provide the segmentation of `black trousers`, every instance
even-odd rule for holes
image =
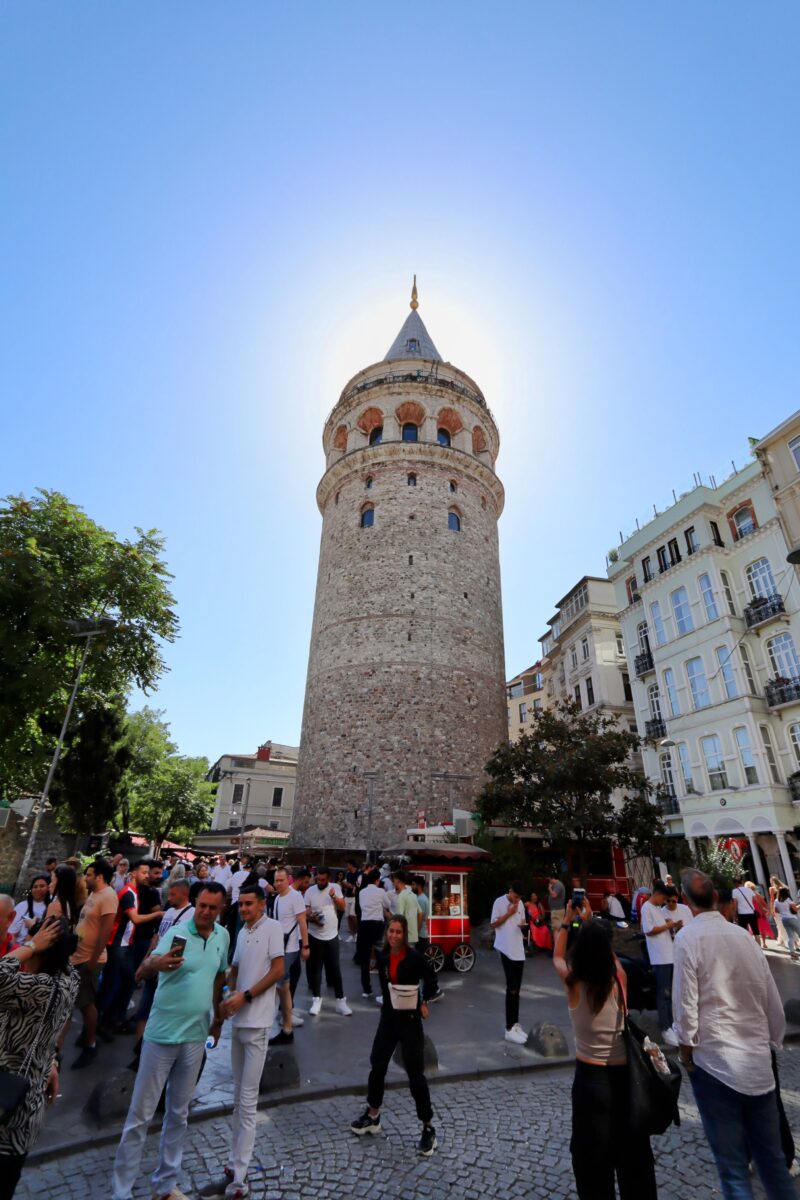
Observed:
[[[572,1135],[570,1145],[573,1170],[579,1200],[615,1200],[615,1176],[620,1200],[657,1200],[654,1162],[649,1138],[632,1135],[628,1129],[629,1085],[627,1066],[595,1066],[577,1061],[572,1090]]]
[[[360,966],[361,976],[362,992],[370,993],[372,989],[370,977],[370,964],[372,948],[382,940],[384,932],[384,921],[366,921],[362,920],[359,924],[356,943],[356,960]]]
[[[310,935],[309,940],[310,952],[307,964],[307,982],[313,998],[321,995],[321,982],[323,965],[327,984],[334,988],[336,1000],[344,998],[339,956],[339,942],[337,937],[325,940]]]
[[[370,1108],[380,1109],[383,1099],[386,1073],[396,1046],[400,1043],[411,1094],[414,1099],[418,1118],[424,1122],[430,1122],[433,1116],[428,1085],[424,1072],[424,1036],[421,1017],[418,1012],[399,1013],[383,1011],[381,1017],[371,1051],[367,1101]]]
[[[754,936],[758,936],[758,915],[753,911],[752,913],[740,914],[737,915],[737,923],[741,927],[750,929]]]
[[[0,1157],[0,1200],[11,1200],[14,1195],[27,1155],[3,1154]]]
[[[517,961],[510,959],[501,952],[500,956],[505,975],[506,985],[505,1005],[506,1021],[506,1030],[510,1029],[519,1021],[519,1001],[524,965],[524,960]]]

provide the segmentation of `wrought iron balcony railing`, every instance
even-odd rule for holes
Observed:
[[[655,718],[645,722],[645,737],[649,739],[663,738],[666,733],[666,728],[665,721],[661,718]]]
[[[654,671],[654,662],[652,652],[648,650],[640,653],[635,657],[634,664],[635,673],[637,677],[641,677],[650,672]]]
[[[785,605],[782,596],[777,593],[767,596],[755,598],[744,610],[744,616],[747,627],[752,628],[774,617],[785,613]]]
[[[790,703],[800,701],[800,679],[789,679],[779,677],[769,682],[765,688],[765,698],[769,707],[778,707]]]

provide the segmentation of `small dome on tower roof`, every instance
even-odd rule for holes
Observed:
[[[386,355],[384,361],[389,361],[408,358],[417,358],[436,361],[443,361],[418,313],[418,300],[415,274],[410,305],[412,310]]]

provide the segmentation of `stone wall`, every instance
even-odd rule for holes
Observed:
[[[21,819],[12,809],[6,826],[0,830],[0,890],[10,892],[14,889],[21,864],[32,818],[26,822],[26,833],[21,832]],[[71,853],[75,836],[61,834],[52,813],[48,812],[44,816],[36,840],[31,860],[30,877],[42,871],[47,858],[53,856],[63,859]]]

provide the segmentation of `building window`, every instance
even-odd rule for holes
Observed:
[[[540,711],[542,707],[542,703],[541,699],[536,698],[533,703],[534,711]]]
[[[673,668],[666,668],[663,675],[666,693],[671,717],[676,717],[681,715]]]
[[[449,489],[451,493],[457,493],[457,486],[456,482],[451,480],[449,484]]]
[[[704,573],[699,576],[699,586],[705,609],[706,616],[706,620],[710,622],[717,619],[719,614],[717,608],[711,580],[708,574]]]
[[[669,556],[671,565],[675,565],[681,561],[681,556],[677,539],[669,539],[668,546]]]
[[[580,710],[582,707],[580,684],[574,686],[574,699],[577,706]]]
[[[284,788],[275,786],[273,789],[272,800],[272,808],[278,808],[282,807],[283,794]]]
[[[769,728],[765,725],[760,725],[759,730],[767,762],[772,779],[775,784],[779,784],[782,782],[776,759]]]
[[[583,637],[581,640],[582,661],[585,662],[589,661],[590,654],[589,649],[589,643],[587,637]]]
[[[407,485],[410,487],[416,487],[417,483],[417,476],[413,473],[407,475]]]
[[[731,651],[726,647],[716,647],[715,653],[719,666],[719,670],[723,683],[727,699],[735,699],[738,695],[738,691],[731,661]]]
[[[278,830],[280,826],[278,821],[270,821],[267,827],[273,830]]]
[[[244,784],[239,783],[234,784],[231,805],[231,809],[241,806],[243,800]]]
[[[437,440],[440,445],[448,447],[451,446],[451,437],[450,432],[446,429],[441,427],[437,429]]]
[[[730,615],[735,616],[737,615],[734,599],[728,575],[726,571],[720,571],[720,576],[726,601]]]
[[[719,547],[723,547],[724,543],[721,537],[717,522],[710,520],[709,523],[711,531],[713,543]]]
[[[374,524],[374,510],[371,506],[364,509],[361,514],[360,523],[360,528],[371,528]]]
[[[800,675],[800,664],[792,636],[789,632],[783,632],[772,638],[767,643],[767,649],[770,662],[775,678],[797,679]]]
[[[685,529],[684,533],[687,549],[687,554],[691,555],[699,549],[699,542],[698,542],[694,526]]]
[[[459,514],[452,510],[448,512],[448,529],[452,531],[459,532],[461,531],[461,522]]]
[[[753,748],[750,744],[750,735],[743,725],[739,725],[733,732],[741,761],[745,784],[758,783],[758,771],[756,767],[756,761],[753,755]]]
[[[521,702],[518,707],[519,715],[519,723],[527,723],[527,706],[525,702]]]
[[[720,739],[715,733],[700,739],[711,791],[719,791],[727,789],[729,785],[725,765],[723,759]]]
[[[383,426],[376,426],[371,431],[369,435],[369,446],[379,445],[382,441],[383,431]]]
[[[800,769],[800,724],[794,723],[789,728],[789,732],[790,742],[797,767]]]
[[[650,556],[646,556],[642,560],[643,581],[646,583],[650,581],[653,576]]]
[[[753,599],[770,597],[776,594],[777,590],[769,562],[766,557],[762,557],[749,564],[746,568],[745,573],[746,582]]]
[[[675,796],[675,787],[671,756],[669,752],[664,752],[659,756],[659,760],[661,779],[662,784],[670,796]]]
[[[687,795],[696,794],[696,789],[690,762],[688,750],[686,743],[679,743],[677,746],[678,756],[683,782],[684,789]]]
[[[658,548],[657,552],[657,556],[659,568],[659,572],[662,573],[668,570],[670,565],[666,547],[663,546]]]
[[[702,657],[696,657],[686,661],[686,670],[691,692],[693,706],[695,710],[710,706],[710,697]]]
[[[410,354],[420,354],[420,344],[419,339],[413,338],[406,339],[406,351]]]
[[[365,481],[365,488],[368,490],[372,488],[373,484],[373,476],[368,476]]]
[[[587,704],[588,706],[592,706],[595,702],[593,683],[591,677],[587,677],[586,682]]]
[[[682,635],[693,631],[693,622],[689,603],[688,594],[686,587],[681,587],[672,593],[671,598],[672,606],[678,634]]]
[[[633,702],[633,696],[629,674],[624,672],[622,674],[623,691],[625,702]]]
[[[795,463],[796,468],[800,471],[800,436],[798,436],[788,442],[788,448]]]
[[[405,423],[402,427],[402,442],[415,443],[418,441],[418,428],[416,424],[410,423]]]
[[[616,643],[616,651],[618,656],[623,656],[625,655],[623,638],[621,633],[617,632],[615,635]]]
[[[749,694],[753,695],[757,694],[756,685],[748,653],[745,645],[740,645],[739,650],[740,658],[746,681]]]
[[[661,720],[662,716],[660,691],[657,683],[649,686],[647,692],[650,713],[653,720]]]
[[[577,649],[575,644],[572,644],[569,649],[570,649],[570,655],[571,669],[576,669],[578,665]]]
[[[638,593],[636,575],[631,575],[626,580],[626,591],[628,603],[632,604],[638,601],[640,597]]]
[[[754,511],[751,503],[747,501],[729,515],[729,522],[735,542],[754,532],[757,527]]]
[[[659,601],[655,601],[650,604],[650,609],[656,641],[656,645],[664,645],[667,640],[666,631],[661,613]]]
[[[524,684],[521,680],[510,685],[507,690],[509,698],[515,698],[524,694]]]
[[[640,653],[650,653],[650,646],[648,626],[646,622],[641,622],[637,627],[637,636]]]

